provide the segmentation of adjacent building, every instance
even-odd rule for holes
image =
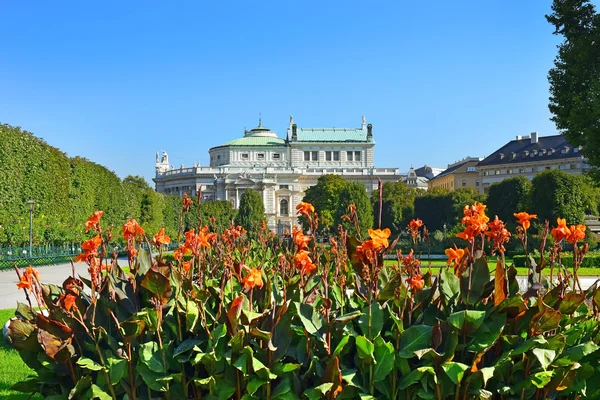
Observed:
[[[536,131],[528,136],[517,136],[515,140],[509,142],[478,163],[476,167],[481,180],[480,193],[486,192],[490,185],[508,178],[516,176],[524,176],[531,180],[538,173],[546,170],[559,169],[571,174],[579,175],[589,168],[581,152],[581,147],[572,146],[563,135],[544,136],[540,137]]]
[[[443,171],[428,181],[428,185],[429,189],[440,188],[450,190],[454,190],[463,187],[469,187],[474,188],[479,191],[482,184],[482,181],[478,171],[477,166],[482,159],[477,157],[466,157],[452,164],[449,164],[447,169]]]
[[[194,165],[190,168],[181,167],[177,169],[170,165],[165,151],[160,159],[156,154],[156,174],[154,180],[158,192],[181,195],[185,192],[192,195],[201,190],[203,201],[220,200],[230,201],[234,209],[238,208],[241,196],[245,190],[255,190],[262,194],[269,228],[280,233],[290,229],[297,222],[295,208],[302,200],[306,189],[316,184],[319,177],[326,174],[337,174],[349,180],[364,184],[368,193],[377,189],[379,178],[383,181],[400,181],[403,177],[396,168],[376,168],[374,160],[375,143],[372,125],[367,123],[364,116],[360,128],[298,128],[291,116],[285,139],[281,138],[273,131],[263,126],[259,118],[259,126],[249,131],[245,130],[243,136],[210,149],[210,166],[204,167]]]

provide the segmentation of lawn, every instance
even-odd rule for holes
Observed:
[[[600,276],[600,268],[580,268],[578,273],[580,277],[587,276]],[[432,260],[431,264],[433,272],[437,274],[440,267],[446,266],[446,260]],[[495,272],[496,264],[496,260],[491,258],[488,262],[489,267],[491,275]],[[526,268],[517,268],[518,276],[527,276],[528,272]],[[397,264],[397,261],[393,260],[385,260],[385,265]],[[427,261],[423,260],[422,263],[423,266],[422,269],[426,269],[429,265]],[[544,275],[549,275],[550,269],[547,268],[543,271]],[[511,259],[506,259],[507,265],[513,264]],[[557,270],[555,268],[555,273]]]
[[[30,395],[8,390],[12,385],[24,379],[33,372],[21,359],[17,351],[15,350],[2,338],[0,341],[0,399],[7,400],[22,400],[29,399]],[[2,328],[7,320],[14,316],[14,309],[0,310],[0,322]],[[43,397],[35,395],[32,399],[40,399]]]

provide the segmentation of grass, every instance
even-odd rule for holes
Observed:
[[[34,373],[22,360],[17,351],[14,349],[2,338],[0,341],[0,399],[9,400],[41,399],[42,397],[38,395],[31,398],[29,394],[25,394],[8,390],[12,385],[26,378],[30,375]],[[3,327],[7,320],[14,316],[14,309],[0,310],[0,327]]]
[[[581,277],[587,276],[598,277],[600,276],[600,268],[580,268],[578,274]],[[437,274],[440,268],[446,266],[446,260],[432,260],[431,263],[433,273]],[[491,274],[495,273],[496,264],[496,260],[491,258],[488,262],[489,269]],[[527,276],[528,272],[527,268],[517,268],[517,272],[519,276]],[[396,260],[385,260],[385,265],[390,265],[397,264]],[[423,259],[422,264],[423,265],[422,269],[426,269],[428,266],[428,262]],[[543,271],[543,275],[549,275],[551,269],[547,268]],[[513,261],[510,259],[506,259],[507,265],[510,265]],[[558,270],[559,269],[555,268],[555,275]]]

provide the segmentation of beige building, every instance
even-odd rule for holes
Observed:
[[[589,168],[581,152],[581,147],[574,147],[561,135],[557,135],[540,137],[536,131],[529,136],[518,136],[477,164],[476,168],[482,183],[479,189],[480,193],[486,192],[491,184],[516,176],[524,176],[531,180],[537,173],[547,170],[559,169],[571,174],[579,175]]]
[[[481,180],[477,168],[477,164],[483,159],[475,157],[467,157],[449,165],[447,169],[428,181],[428,186],[429,190],[436,188],[443,188],[451,191],[463,187],[472,187],[479,191],[481,186]]]

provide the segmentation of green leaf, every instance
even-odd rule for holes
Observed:
[[[536,358],[539,362],[543,370],[547,370],[550,365],[556,356],[556,351],[548,349],[537,348],[532,350],[532,353]]]
[[[440,291],[444,297],[447,304],[456,301],[460,295],[460,279],[454,275],[454,273],[448,268],[442,268],[440,275]]]
[[[485,311],[469,310],[464,310],[452,314],[447,318],[447,322],[459,330],[468,333],[475,331],[483,322],[485,318]]]
[[[518,346],[511,351],[511,355],[518,356],[541,344],[546,344],[549,342],[541,335],[539,335],[528,339],[523,342]]]
[[[597,351],[600,347],[594,343],[590,341],[572,347],[565,349],[556,360],[554,365],[559,366],[570,366],[574,362],[579,361],[586,356],[591,354]]]
[[[554,371],[541,371],[543,372],[538,372],[530,376],[529,380],[533,385],[539,389],[543,388],[550,383],[554,373]]]
[[[189,338],[185,340],[176,347],[173,353],[173,357],[176,357],[182,354],[191,350],[196,346],[202,343],[202,341],[201,340]]]
[[[379,336],[374,341],[375,348],[374,353],[375,365],[373,370],[374,382],[378,382],[384,380],[388,375],[392,371],[395,359],[395,353],[393,345],[390,343],[386,343],[384,339]]]
[[[138,251],[137,260],[136,276],[140,277],[144,277],[150,269],[152,265],[151,258],[149,252],[142,247],[140,247]]]
[[[299,317],[304,327],[309,334],[320,337],[317,334],[322,328],[324,324],[324,320],[321,314],[315,310],[315,308],[309,305],[302,303],[295,302],[295,304],[297,311]]]
[[[350,313],[348,313],[342,316],[335,318],[335,322],[341,323],[345,323],[350,321],[364,314],[360,311],[357,310]]]
[[[252,356],[252,367],[255,373],[262,379],[267,380],[276,379],[278,376],[270,372],[269,368],[267,367],[259,360],[254,356]]]
[[[451,362],[442,366],[442,368],[454,384],[458,385],[462,381],[464,374],[468,367],[467,365],[457,362]]]
[[[98,386],[94,384],[92,384],[91,389],[92,395],[94,399],[105,400],[112,400],[112,397],[101,388]]]
[[[490,273],[486,257],[481,257],[474,261],[472,268],[470,291],[469,293],[469,270],[467,269],[463,274],[461,278],[461,289],[463,301],[468,304],[474,305],[480,300],[485,288],[486,284],[490,282]]]
[[[127,360],[123,359],[111,357],[107,357],[107,361],[110,379],[113,386],[118,384],[125,374],[127,366]]]
[[[383,328],[384,320],[384,313],[379,303],[375,302],[370,304],[372,305],[366,307],[362,310],[362,314],[358,320],[358,324],[362,334],[371,340],[381,333]],[[370,328],[369,325],[369,315],[370,317]]]
[[[192,299],[188,298],[186,305],[186,330],[192,332],[199,318],[199,309],[196,303]]]
[[[405,330],[401,335],[400,340],[399,352],[398,355],[402,358],[411,358],[415,355],[415,351],[425,349],[430,347],[430,345],[432,334],[432,327],[425,325],[414,325]]]
[[[564,297],[560,303],[559,310],[562,314],[570,315],[574,313],[579,307],[585,299],[585,294],[575,293],[567,293]]]
[[[343,335],[339,342],[334,351],[332,356],[335,357],[335,356],[339,356],[344,349],[347,343],[348,343],[351,336],[352,335],[345,335],[344,337]]]
[[[425,374],[435,375],[434,367],[428,366],[423,366],[425,367],[420,367],[413,370],[408,374],[402,376],[399,382],[398,387],[401,389],[405,389],[408,387],[421,380]]]
[[[357,336],[356,339],[356,343],[358,354],[361,360],[364,360],[371,364],[374,360],[373,356],[374,354],[374,346],[372,342],[363,336]]]
[[[505,327],[507,314],[492,314],[486,318],[484,322],[480,326],[472,335],[472,339],[469,344],[468,350],[474,352],[482,352],[488,349],[497,341]]]
[[[247,364],[248,356],[245,352],[234,362],[233,366],[239,370],[245,375],[247,374]]]
[[[171,288],[170,284],[169,279],[154,269],[150,269],[144,277],[142,281],[141,286],[145,288],[157,297],[161,302],[165,303],[168,299],[171,292]]]
[[[255,377],[251,379],[250,380],[246,388],[247,392],[252,395],[262,386],[269,381],[264,379]]]
[[[93,360],[89,358],[85,357],[81,357],[77,362],[76,364],[81,367],[92,371],[98,371],[106,369]]]
[[[158,373],[165,373],[167,369],[163,362],[161,352],[157,343],[152,341],[150,342],[142,343],[140,346],[140,361],[148,367],[152,371]]]

